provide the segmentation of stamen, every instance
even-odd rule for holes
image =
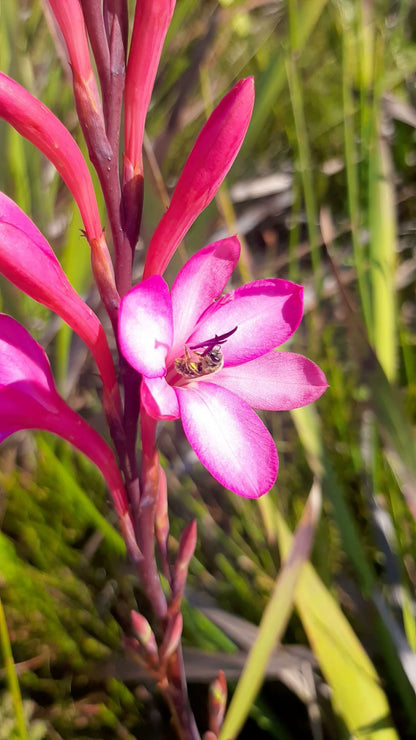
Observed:
[[[228,338],[234,334],[237,330],[238,326],[236,326],[232,330],[221,335],[216,335],[212,338],[208,340],[201,342],[197,345],[190,346],[189,349],[193,350],[201,348],[205,348],[202,354],[203,357],[210,352],[215,346],[225,343]]]

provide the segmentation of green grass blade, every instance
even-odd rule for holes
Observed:
[[[310,467],[315,475],[322,478],[324,494],[328,496],[334,509],[334,515],[341,533],[343,548],[353,563],[360,578],[361,586],[366,593],[370,593],[374,585],[374,573],[368,562],[358,534],[357,527],[344,499],[343,490],[336,480],[335,475],[324,453],[322,441],[322,431],[319,416],[314,406],[311,405],[291,412],[298,434],[305,449]]]
[[[263,75],[256,76],[256,102],[251,123],[241,150],[247,155],[257,142],[260,130],[262,131],[267,120],[270,115],[276,100],[281,93],[287,78],[285,68],[285,54],[282,47],[278,47],[276,52],[270,60],[267,68]],[[327,3],[327,0],[304,0],[298,6],[295,20],[296,24],[296,52],[300,52],[306,45]]]
[[[323,584],[310,564],[306,564],[299,581],[295,596],[295,603],[310,643],[318,660],[323,673],[333,693],[332,702],[352,736],[360,740],[399,740],[391,720],[389,705],[381,686],[381,682],[373,665],[335,600]],[[282,517],[276,511],[278,538],[283,557],[287,554],[292,546],[292,536]]]
[[[373,335],[374,346],[381,365],[389,380],[394,381],[397,374],[397,323],[395,277],[396,229],[396,210],[391,157],[387,143],[380,136],[373,147],[370,156],[370,179],[369,183],[370,195],[370,275],[372,299]]]
[[[407,713],[408,721],[414,724],[416,720],[415,694],[409,683],[409,678],[406,673],[406,667],[397,654],[393,636],[385,619],[385,613],[389,611],[384,603],[381,611],[382,599],[378,592],[378,585],[375,571],[365,552],[354,517],[345,499],[344,491],[327,457],[322,442],[323,434],[316,409],[312,405],[291,412],[300,438],[305,448],[310,467],[318,477],[322,476],[322,487],[324,496],[330,501],[333,508],[333,514],[341,535],[343,548],[354,567],[359,580],[361,592],[367,597],[371,597],[378,614],[374,622],[374,629],[377,635],[380,651]],[[400,421],[404,421],[403,416],[400,412],[400,404],[375,357],[372,353],[375,366],[378,370],[377,377],[384,379],[383,392],[379,382],[368,373],[369,368],[368,363],[366,379],[373,393],[376,393],[380,408],[376,413],[380,421],[382,413],[392,415],[395,419],[386,419],[391,433],[404,432],[404,428],[400,425]],[[407,449],[411,448],[411,434],[407,426]]]
[[[302,86],[299,76],[294,52],[287,58],[286,68],[296,133],[296,141],[299,166],[302,182],[310,247],[316,295],[320,296],[321,284],[319,250],[318,212],[312,175],[312,166],[308,134],[304,110]]]
[[[277,578],[271,598],[263,614],[257,638],[251,650],[224,721],[219,740],[226,740],[237,735],[244,723],[262,683],[269,658],[277,643],[281,638],[291,613],[294,595],[300,574],[310,553],[320,512],[321,496],[319,487],[316,483],[312,489],[298,528],[293,540],[292,548],[286,552],[286,560]]]
[[[362,310],[367,331],[370,331],[372,325],[371,320],[370,293],[368,281],[368,258],[365,247],[360,238],[361,218],[359,177],[356,146],[356,133],[354,125],[355,102],[353,92],[357,76],[353,73],[356,56],[356,46],[355,39],[348,26],[344,24],[342,37],[343,41],[343,97],[344,119],[344,146],[349,212],[354,259],[358,282]]]
[[[6,676],[9,689],[12,698],[15,717],[15,727],[18,734],[17,736],[19,740],[27,740],[28,737],[26,729],[26,725],[20,689],[13,658],[3,606],[0,598],[0,640],[4,663]]]

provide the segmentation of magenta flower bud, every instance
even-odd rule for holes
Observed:
[[[99,434],[80,416],[71,409],[57,393],[47,357],[43,349],[17,321],[4,314],[0,314],[0,442],[18,430],[27,429],[39,429],[53,433],[68,441],[87,456],[101,471],[112,494],[116,509],[121,519],[128,517],[128,502],[122,479],[113,452]]]
[[[71,68],[81,77],[87,80],[93,75],[83,13],[79,0],[48,0],[49,5],[56,20],[66,44]],[[99,99],[97,90],[96,99],[99,107]]]
[[[105,128],[101,101],[92,67],[83,14],[79,0],[48,0],[66,44],[72,73],[76,108],[92,161],[99,151],[101,156],[112,157],[112,150],[108,143]]]
[[[163,45],[175,5],[175,0],[141,0],[136,3],[134,22],[126,74],[125,97],[125,157],[133,174],[143,175],[142,150],[145,121]]]
[[[195,220],[213,199],[236,157],[241,146],[250,121],[254,102],[254,85],[252,77],[238,82],[216,107],[199,135],[183,169],[172,196],[171,203],[156,229],[150,243],[145,263],[144,274],[145,278],[155,274],[163,274],[173,254],[180,242]]]
[[[123,157],[123,168],[122,185],[124,226],[131,244],[135,244],[138,238],[140,227],[143,197],[143,158],[142,153],[145,122],[163,44],[175,5],[175,0],[141,0],[136,3],[134,23],[126,74],[124,117],[125,137],[125,151]]]
[[[10,123],[18,132],[34,144],[52,162],[70,190],[78,206],[84,223],[86,235],[91,248],[91,260],[93,272],[103,301],[111,317],[118,307],[119,297],[115,287],[114,274],[111,258],[103,235],[95,193],[88,168],[80,150],[68,131],[51,111],[22,87],[5,75],[0,72],[0,116]]]
[[[47,241],[33,223],[17,205],[4,194],[0,192],[0,272],[16,286],[32,298],[56,313],[82,338],[94,356],[105,387],[112,396],[115,392],[117,382],[112,358],[103,327],[95,314],[80,297],[72,287]]]

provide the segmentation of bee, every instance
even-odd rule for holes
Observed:
[[[222,354],[221,345],[238,329],[237,325],[233,330],[221,335],[216,335],[210,339],[188,348],[184,346],[184,356],[175,360],[175,368],[184,378],[196,378],[211,374],[222,368],[224,363],[224,359]],[[202,352],[196,352],[197,349],[202,349]]]

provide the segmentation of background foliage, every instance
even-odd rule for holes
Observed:
[[[168,271],[170,280],[186,256],[224,234],[239,232],[244,247],[237,282],[269,276],[289,277],[305,285],[305,318],[289,347],[315,360],[326,372],[330,388],[313,408],[264,416],[279,448],[280,470],[276,489],[256,503],[223,491],[197,463],[178,426],[170,423],[159,430],[169,483],[173,546],[184,521],[197,517],[200,544],[191,571],[185,615],[186,659],[194,707],[203,727],[208,684],[221,666],[234,686],[268,604],[276,626],[293,597],[295,605],[279,650],[273,650],[267,669],[256,652],[249,680],[265,684],[254,703],[241,701],[237,719],[230,710],[225,738],[237,733],[250,709],[241,738],[411,738],[416,736],[416,631],[414,589],[416,576],[415,335],[415,86],[416,52],[413,3],[360,0],[178,0],[147,122],[145,218],[136,271],[139,278],[143,251],[198,131],[213,104],[242,76],[255,75],[257,104],[245,144],[220,195],[196,223]],[[128,613],[139,593],[99,475],[86,460],[58,440],[39,434],[17,434],[1,450],[0,495],[0,593],[6,616],[0,626],[4,667],[1,671],[0,738],[88,738],[171,737],[165,709],[122,650],[122,630],[128,630]],[[9,127],[0,125],[0,186],[30,215],[54,247],[74,286],[96,307],[97,297],[90,284],[88,248],[80,235],[80,219],[63,184],[43,157]],[[0,67],[49,105],[80,141],[67,70],[58,39],[49,31],[39,0],[2,0],[0,7]],[[1,309],[17,317],[48,350],[62,394],[101,431],[104,425],[95,389],[94,367],[84,348],[56,318],[2,281]],[[296,591],[276,577],[313,483],[323,494],[323,508],[310,565],[304,569]]]

